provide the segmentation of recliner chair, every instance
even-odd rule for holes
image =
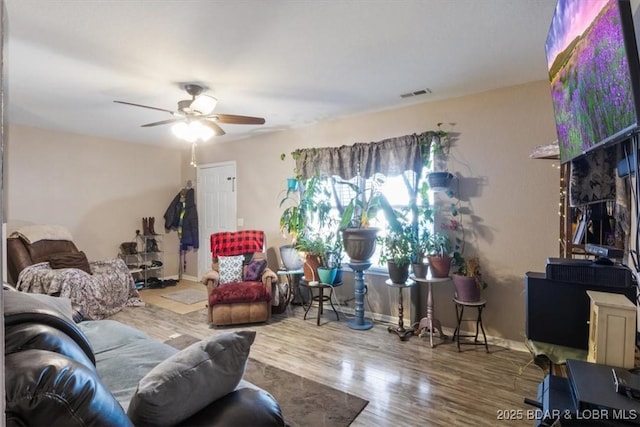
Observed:
[[[204,275],[201,281],[208,288],[208,319],[210,326],[216,326],[265,322],[270,319],[272,311],[281,312],[286,302],[288,292],[278,286],[277,275],[266,266],[265,239],[264,232],[259,230],[243,230],[234,232],[221,232],[212,234],[210,240],[212,256],[212,270]]]

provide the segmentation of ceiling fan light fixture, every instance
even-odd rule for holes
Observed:
[[[195,136],[191,130],[189,124],[185,122],[180,122],[175,124],[171,127],[172,133],[178,138],[185,141],[190,142],[195,142],[196,140]]]
[[[210,140],[214,135],[214,131],[210,128],[202,123],[198,120],[188,122],[180,122],[173,125],[172,130],[173,134],[178,138],[188,142],[193,143],[199,140],[204,142]]]
[[[192,121],[189,126],[190,126],[192,132],[196,135],[196,139],[205,142],[212,138],[214,135],[214,131],[209,127],[205,125],[199,120],[195,121]]]
[[[217,99],[211,96],[205,95],[198,95],[190,105],[190,109],[201,114],[210,114],[214,109],[217,104]]]

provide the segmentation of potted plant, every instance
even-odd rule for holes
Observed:
[[[441,129],[442,123],[437,123],[437,130],[427,132],[425,136],[429,144],[428,160],[427,165],[432,171],[427,176],[427,181],[432,191],[446,191],[449,187],[454,175],[447,170],[447,166],[450,144],[449,133]]]
[[[429,265],[432,277],[439,278],[448,277],[449,275],[451,264],[451,255],[452,246],[448,234],[441,231],[436,231],[429,237],[428,254]]]
[[[280,231],[291,238],[291,244],[281,246],[280,251],[282,260],[287,270],[299,270],[302,266],[302,262],[296,248],[298,238],[305,232],[309,223],[315,217],[321,225],[325,223],[329,220],[329,212],[331,207],[328,201],[329,192],[322,184],[318,176],[314,176],[305,183],[301,183],[295,188],[287,188],[285,195],[280,202],[280,207],[288,205],[283,211],[280,218]]]
[[[428,185],[422,184],[420,191],[422,200],[421,205],[412,208],[416,214],[415,216],[417,219],[411,241],[411,259],[413,274],[417,277],[426,277],[428,273],[428,265],[425,261],[430,248],[431,230],[431,225],[433,221],[434,212],[429,202],[429,197],[427,193],[428,189]]]
[[[310,281],[319,281],[318,268],[321,264],[325,253],[325,242],[320,236],[314,235],[302,234],[298,239],[295,246],[296,250],[303,254],[304,261],[302,266],[305,280]]]
[[[393,283],[405,283],[409,275],[409,267],[411,263],[412,248],[412,244],[415,240],[415,234],[411,226],[405,226],[400,232],[392,231],[382,238],[380,238],[382,247],[381,258],[381,262],[387,262],[388,266],[389,277]]]
[[[379,189],[381,181],[377,178],[370,189],[363,189],[363,187],[347,181],[340,182],[351,188],[355,194],[348,204],[343,208],[339,228],[342,232],[344,247],[352,262],[357,263],[366,263],[376,250],[376,238],[378,229],[370,226],[370,220],[374,218],[380,210],[384,211],[391,229],[396,231],[400,229],[400,224],[394,210]]]
[[[342,265],[344,254],[344,247],[342,235],[341,231],[337,230],[329,235],[330,237],[327,242],[327,254],[328,264],[336,269],[336,272],[333,283],[338,283],[342,282]]]
[[[455,289],[455,296],[457,300],[468,302],[475,302],[480,300],[481,296],[481,291],[487,287],[487,283],[482,278],[480,261],[478,256],[466,258],[456,252],[455,257],[455,263],[458,267],[457,272],[453,274],[452,278]]]
[[[411,266],[414,276],[419,277],[426,277],[428,273],[428,265],[425,261],[428,253],[428,247],[430,236],[430,231],[426,228],[419,228],[416,232],[412,232],[410,239],[410,254]]]
[[[338,276],[341,267],[343,247],[341,235],[339,231],[333,231],[326,233],[325,231],[323,240],[324,252],[319,257],[319,261],[318,274],[319,278],[322,283],[331,284],[337,283],[342,281],[342,275]]]

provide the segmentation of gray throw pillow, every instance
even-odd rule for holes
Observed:
[[[128,415],[136,426],[153,425],[174,425],[196,413],[214,401],[233,391],[238,385],[244,373],[250,348],[255,338],[256,331],[238,331],[218,334],[190,346],[160,363],[139,381],[137,389],[129,404]]]

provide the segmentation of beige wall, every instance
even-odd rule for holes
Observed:
[[[435,129],[437,122],[445,123],[444,128],[460,134],[451,152],[450,168],[459,178],[461,199],[472,215],[464,218],[468,239],[467,254],[477,253],[481,257],[485,279],[490,285],[485,294],[489,302],[485,317],[488,334],[518,341],[524,340],[524,273],[528,271],[544,271],[546,257],[558,255],[558,227],[559,173],[550,160],[533,160],[528,157],[533,146],[550,143],[556,138],[553,112],[547,82],[542,81],[449,100],[425,103],[404,108],[342,119],[331,122],[230,142],[212,142],[198,146],[198,164],[206,164],[233,160],[237,161],[238,217],[244,219],[244,228],[265,229],[270,247],[286,243],[278,230],[280,211],[278,205],[286,178],[292,174],[292,161],[280,161],[280,153],[289,153],[297,148],[331,146],[376,141],[386,138]],[[396,294],[385,287],[383,277],[369,277],[369,305],[365,309],[385,314],[396,314]],[[437,314],[446,327],[455,327],[455,315],[451,300],[453,293],[452,284],[435,288]],[[186,149],[183,153],[183,179],[196,176],[190,165]],[[346,298],[354,289],[348,281],[340,292]],[[419,297],[419,313],[423,313],[425,296],[422,288]],[[268,126],[269,114],[265,114]]]
[[[7,179],[4,184],[7,195],[7,233],[24,224],[60,224],[69,228],[79,249],[85,251],[89,259],[108,259],[116,256],[121,242],[135,240],[135,229],[142,229],[142,217],[156,217],[156,232],[164,234],[164,212],[181,187],[181,152],[177,149],[163,148],[13,125],[9,129],[5,157]],[[176,231],[164,235],[166,276],[176,275],[178,263],[178,243]]]
[[[232,142],[212,142],[198,146],[198,164],[206,164],[235,160],[237,164],[238,216],[244,219],[244,228],[265,229],[270,247],[286,243],[278,231],[279,203],[286,178],[292,174],[292,161],[280,161],[280,154],[307,147],[335,146],[371,141],[434,129],[437,122],[445,122],[445,129],[460,133],[451,153],[450,169],[459,177],[459,193],[464,205],[473,215],[464,218],[468,239],[467,254],[477,253],[481,258],[485,278],[490,285],[485,294],[489,302],[484,320],[489,334],[522,342],[524,336],[524,272],[543,271],[546,258],[557,254],[559,173],[548,160],[532,160],[527,157],[533,147],[556,139],[552,108],[546,82],[537,82],[449,100],[429,102],[400,109],[369,114]],[[7,167],[7,219],[10,231],[23,223],[59,223],[70,228],[79,247],[94,259],[113,257],[117,252],[119,243],[131,239],[144,216],[155,216],[162,230],[162,217],[169,203],[188,178],[195,180],[196,170],[190,166],[188,150],[177,150],[49,131],[20,126],[10,126],[5,159]],[[384,276],[368,275],[369,294],[365,312],[396,315],[396,293],[384,285]],[[451,284],[435,287],[436,312],[446,328],[455,326]],[[166,275],[177,275],[178,243],[176,232],[165,235]],[[420,305],[409,314],[414,320],[424,313],[425,289],[415,289],[414,298]],[[187,259],[186,275],[197,276],[197,254],[192,250]],[[342,299],[353,298],[353,284],[347,274],[345,284],[339,292]]]

